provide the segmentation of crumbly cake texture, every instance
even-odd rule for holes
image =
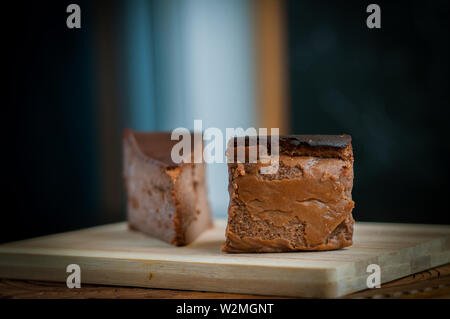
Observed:
[[[230,200],[228,212],[228,223],[226,233],[226,240],[222,247],[222,251],[231,253],[246,252],[267,252],[332,250],[352,245],[352,240],[354,220],[351,213],[354,206],[352,198],[353,176],[353,155],[350,135],[290,135],[279,137],[279,170],[274,174],[260,174],[262,164],[259,160],[255,163],[229,163],[240,147],[244,147],[248,153],[249,145],[247,138],[245,146],[237,146],[236,139],[230,141],[227,149],[229,177],[229,188]]]
[[[127,196],[127,215],[129,228],[160,239],[173,245],[181,246],[189,244],[194,240],[205,230],[212,226],[212,219],[208,202],[205,175],[205,163],[183,163],[177,164],[173,162],[170,155],[172,148],[178,141],[172,141],[170,132],[135,132],[128,129],[123,132],[123,152],[124,156],[123,171]]]

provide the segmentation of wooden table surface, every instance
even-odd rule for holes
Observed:
[[[281,298],[277,297],[224,293],[157,289],[122,287],[94,285],[82,285],[80,289],[70,289],[66,287],[65,283],[0,279],[0,298],[149,298],[192,299],[208,299],[212,298],[235,299],[268,298]],[[344,298],[371,298],[375,299],[382,298],[427,298],[450,299],[450,264],[447,264],[397,280],[384,284],[380,289],[370,289],[359,292],[343,297]]]

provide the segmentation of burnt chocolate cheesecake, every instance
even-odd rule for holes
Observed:
[[[245,145],[238,146],[235,138],[228,143],[227,153],[229,176],[229,190],[230,200],[228,212],[228,223],[226,231],[226,240],[222,247],[223,252],[268,252],[332,250],[352,245],[352,240],[354,220],[352,214],[354,203],[352,199],[353,175],[353,155],[350,135],[288,135],[279,137],[279,166],[277,171],[270,174],[262,174],[260,169],[264,165],[259,158],[253,163],[246,162],[236,163],[236,155],[239,147],[245,147],[245,152],[249,152],[248,137]]]
[[[127,216],[129,228],[160,239],[171,244],[179,246],[189,244],[194,240],[205,230],[212,226],[212,219],[208,202],[205,175],[205,163],[174,163],[171,157],[172,147],[179,141],[172,141],[170,132],[136,132],[128,129],[123,132],[123,172],[127,196]],[[200,153],[202,146],[199,142],[198,145],[192,146],[192,153],[195,146],[200,148]]]

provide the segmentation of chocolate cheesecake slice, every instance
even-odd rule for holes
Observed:
[[[172,141],[170,132],[137,132],[127,129],[123,135],[123,149],[124,157],[123,168],[127,197],[127,214],[129,228],[160,239],[174,245],[179,246],[189,244],[205,230],[212,226],[212,219],[208,202],[205,175],[205,163],[174,163],[171,158],[172,147],[179,141]],[[201,153],[202,144],[194,145],[192,136],[192,154],[195,147],[200,148]]]
[[[260,169],[264,165],[259,158],[253,163],[244,161],[243,163],[236,162],[237,149],[245,147],[247,155],[251,146],[247,137],[244,145],[238,146],[234,137],[228,145],[227,153],[229,176],[229,188],[230,200],[228,212],[228,223],[226,233],[226,240],[221,249],[226,252],[269,252],[330,250],[350,246],[352,242],[354,220],[351,213],[354,206],[352,198],[353,176],[353,155],[350,135],[290,135],[279,137],[279,166],[277,171],[270,174],[262,174]],[[268,147],[270,153],[270,143]]]

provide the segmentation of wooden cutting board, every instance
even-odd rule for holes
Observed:
[[[81,268],[81,285],[85,283],[160,288],[306,297],[337,297],[367,288],[367,265],[378,264],[381,268],[381,282],[386,282],[450,262],[450,226],[370,223],[357,223],[355,227],[354,243],[352,247],[335,251],[256,254],[225,254],[219,249],[224,239],[225,221],[217,220],[214,228],[204,233],[198,240],[186,247],[176,247],[127,229],[126,223],[113,224],[0,245],[0,277],[5,278],[56,281],[67,281],[66,267],[70,264],[78,264]]]

